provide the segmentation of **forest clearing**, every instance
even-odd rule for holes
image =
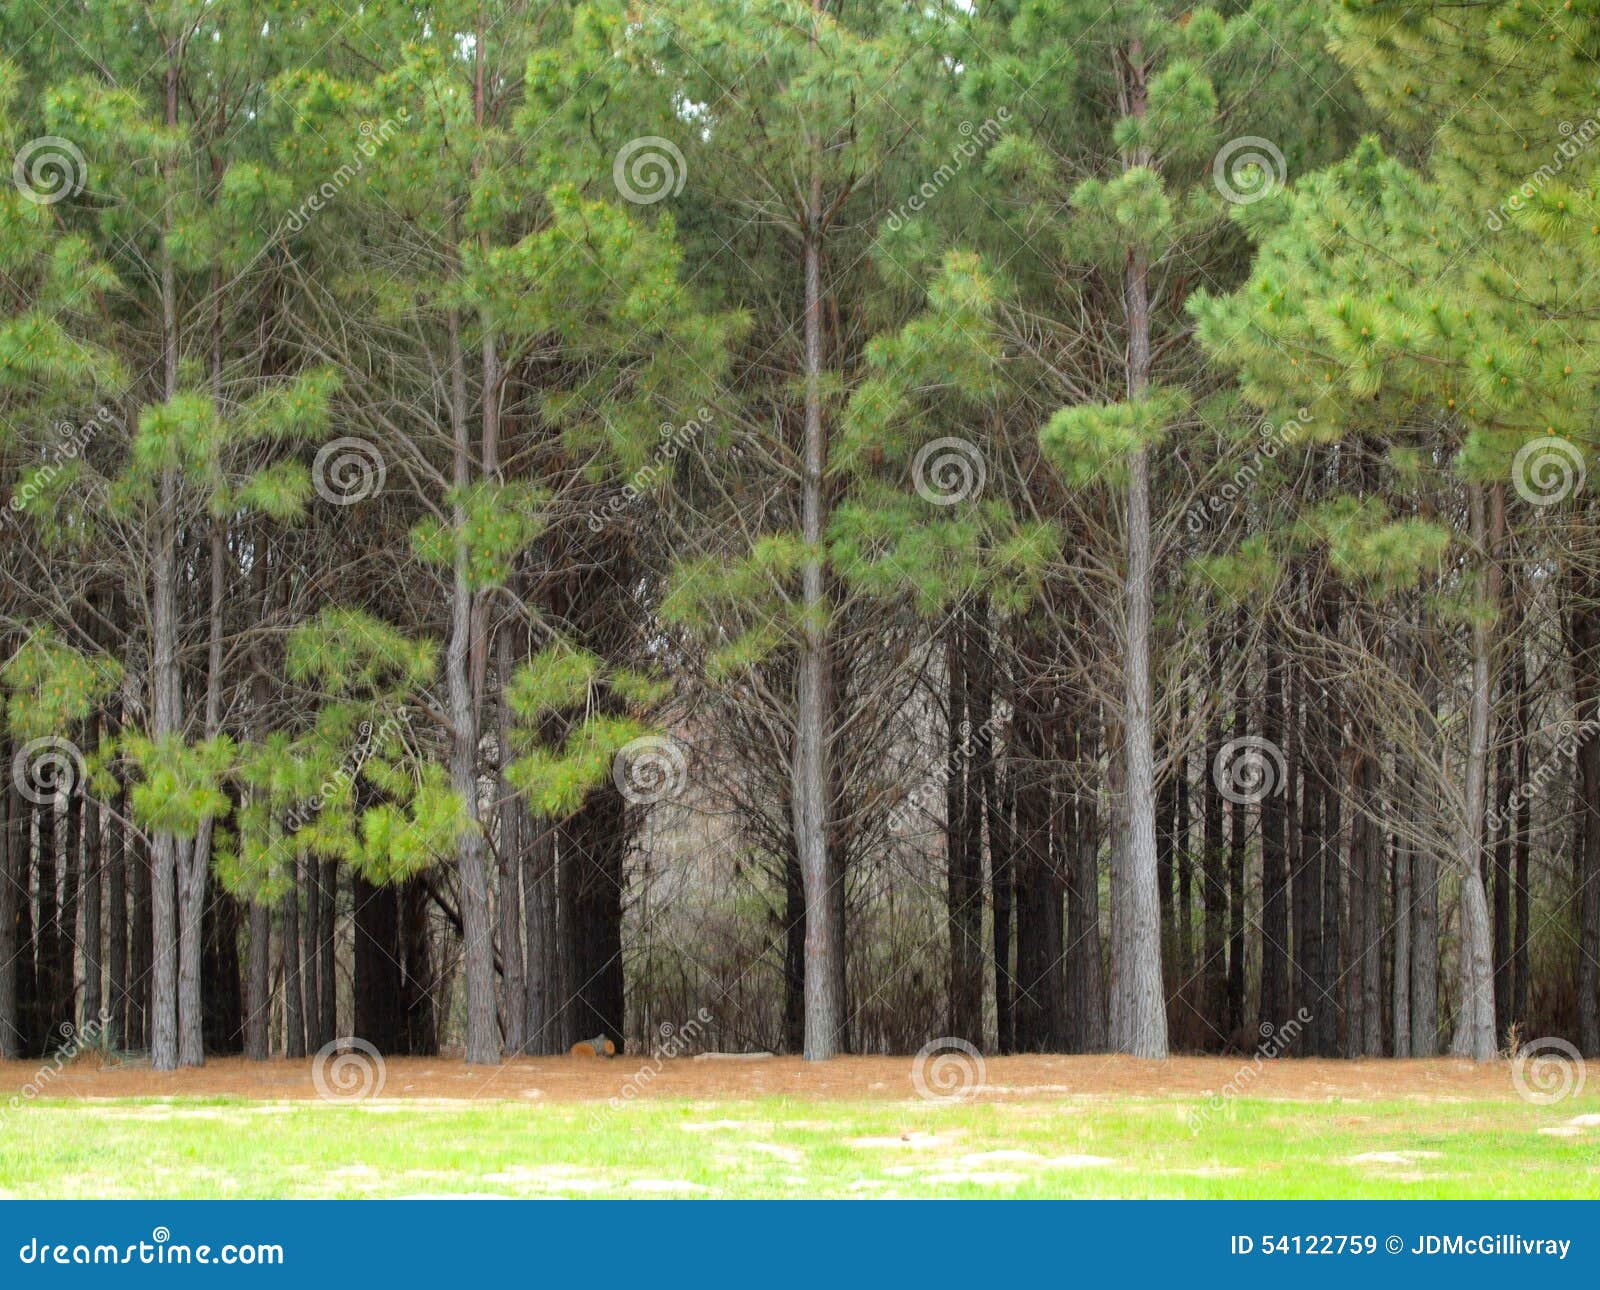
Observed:
[[[489,1070],[440,1059],[389,1059],[379,1088],[371,1078],[330,1098],[305,1062],[220,1060],[175,1075],[81,1063],[62,1069],[32,1106],[7,1112],[0,1196],[373,1198],[439,1195],[526,1197],[1407,1197],[1540,1198],[1600,1196],[1600,1091],[1574,1091],[1542,1104],[1518,1093],[1510,1062],[1290,1060],[1257,1064],[1226,1059],[1035,1056],[988,1059],[980,1083],[923,1097],[908,1059],[851,1057],[820,1065],[799,1060],[645,1062],[630,1056],[609,1061],[523,1058]],[[37,1072],[0,1064],[0,1095]]]

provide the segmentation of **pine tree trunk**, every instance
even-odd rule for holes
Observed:
[[[1107,1046],[1107,1012],[1099,916],[1099,879],[1098,875],[1099,831],[1094,794],[1077,785],[1070,797],[1063,795],[1060,805],[1067,827],[1055,834],[1067,853],[1067,986],[1068,1050],[1075,1052],[1103,1052]],[[1089,761],[1081,727],[1073,736],[1075,760],[1081,766]]]
[[[94,1026],[98,1032],[103,1027],[103,909],[103,845],[101,811],[96,801],[85,794],[81,884],[83,937],[82,948],[84,979],[82,1014],[84,1026]],[[91,716],[86,731],[86,744],[92,749],[100,743],[100,721],[98,712]]]
[[[269,1031],[271,996],[270,961],[271,908],[257,900],[249,903],[249,937],[246,997],[245,1048],[247,1059],[264,1062],[270,1056]]]
[[[1459,1007],[1451,1053],[1479,1061],[1489,1061],[1496,1055],[1491,935],[1482,874],[1482,828],[1484,823],[1491,700],[1491,628],[1479,617],[1472,627],[1472,672],[1469,708],[1469,744],[1466,764],[1462,814],[1457,823],[1456,855],[1460,881],[1461,942],[1459,952]],[[1483,491],[1478,485],[1468,485],[1472,538],[1475,549],[1484,551],[1487,532]],[[1482,573],[1488,603],[1496,600],[1493,566]]]
[[[1000,771],[996,758],[991,758],[985,778],[986,812],[989,820],[991,856],[991,881],[993,905],[992,935],[997,1025],[997,1048],[1002,1054],[1017,1051],[1015,1002],[1016,990],[1011,965],[1014,890],[1014,805],[1012,787],[1013,770]]]
[[[1019,1052],[1059,1051],[1064,1045],[1064,1009],[1062,899],[1063,883],[1052,864],[1050,839],[1052,796],[1048,749],[1043,728],[1045,697],[1022,689],[1013,697],[1016,755],[1012,764],[1015,798],[1015,846],[1016,961],[1015,1042]]]
[[[1279,1030],[1288,1019],[1290,1010],[1289,951],[1290,939],[1288,898],[1289,864],[1287,841],[1287,783],[1281,790],[1269,793],[1261,803],[1262,898],[1260,967],[1259,1024]],[[1285,749],[1283,666],[1276,631],[1270,632],[1266,648],[1263,702],[1263,737],[1281,750]]]
[[[1323,853],[1321,843],[1323,787],[1318,764],[1321,753],[1323,732],[1318,693],[1308,668],[1299,669],[1297,689],[1303,708],[1298,714],[1301,735],[1294,741],[1299,752],[1300,789],[1299,860],[1292,872],[1295,926],[1296,1004],[1312,1018],[1303,1035],[1304,1052],[1322,1056],[1321,1031],[1316,1019],[1330,1008],[1322,983],[1321,914]]]
[[[1218,769],[1222,754],[1223,732],[1220,705],[1222,670],[1222,643],[1214,627],[1208,639],[1208,690],[1218,705],[1206,718],[1205,773],[1201,784],[1203,795],[1201,875],[1204,910],[1200,972],[1201,984],[1200,1007],[1206,1026],[1207,1044],[1227,1034],[1226,1001],[1227,974],[1226,965],[1227,886],[1226,881],[1226,811],[1218,780]]]
[[[1411,1023],[1411,1001],[1412,849],[1408,842],[1396,838],[1393,857],[1393,888],[1394,896],[1392,994],[1393,1042],[1392,1055],[1398,1058],[1410,1055],[1412,1048]]]
[[[319,1048],[333,1042],[339,1035],[337,1020],[337,979],[336,975],[337,945],[337,892],[338,866],[336,860],[326,859],[321,862],[319,892],[320,905],[318,956],[318,1030]]]
[[[946,783],[947,922],[949,942],[948,1035],[982,1046],[982,979],[979,971],[982,960],[981,885],[971,883],[973,830],[969,815],[972,744],[974,728],[969,707],[965,611],[958,609],[952,613],[946,631],[947,710]]]
[[[17,1060],[23,1055],[24,1041],[19,1010],[18,963],[19,905],[25,903],[26,887],[14,860],[20,849],[17,842],[13,810],[14,792],[7,792],[0,799],[0,1060]],[[0,747],[4,750],[6,767],[12,765],[12,741],[6,740]]]
[[[1578,810],[1574,903],[1577,913],[1577,965],[1576,976],[1578,1043],[1584,1056],[1600,1056],[1600,737],[1588,737],[1577,742]],[[1575,730],[1593,730],[1600,719],[1600,576],[1587,566],[1571,570],[1568,649],[1573,680],[1573,701]]]
[[[1226,1032],[1231,1040],[1245,1026],[1246,959],[1245,924],[1246,851],[1251,828],[1248,806],[1239,802],[1231,802],[1229,812],[1228,905],[1229,915]],[[1247,737],[1250,731],[1249,699],[1246,670],[1241,667],[1234,697],[1232,737],[1237,740]],[[1245,623],[1242,612],[1238,616],[1233,648],[1236,654],[1242,654],[1246,647]]]
[[[300,940],[300,863],[298,859],[291,861],[289,890],[284,899],[281,944],[281,958],[284,976],[285,1022],[285,1056],[290,1059],[304,1058],[307,1054],[307,1035],[305,1021],[302,963]]]
[[[527,1051],[533,1055],[546,1055],[562,1051],[560,1024],[563,1000],[559,992],[559,951],[554,830],[546,822],[528,822],[532,832],[524,855],[522,880],[525,957],[527,974],[526,1025]]]
[[[480,714],[469,668],[478,605],[469,575],[465,530],[467,519],[464,501],[458,496],[451,515],[457,538],[451,594],[451,627],[446,650],[445,667],[451,735],[449,764],[452,788],[462,803],[464,826],[457,850],[466,996],[465,1057],[468,1064],[496,1064],[502,1059],[495,998],[495,965],[483,828],[479,809],[477,769]],[[450,411],[454,444],[452,482],[460,495],[474,482],[467,422],[467,394],[459,315],[452,309],[449,320],[451,388]]]
[[[117,816],[126,818],[128,808],[125,790],[119,784],[116,815],[108,821],[107,900],[107,973],[109,996],[108,1010],[114,1043],[122,1047],[129,1047],[130,1016],[128,859],[125,826]]]
[[[503,777],[499,780],[500,828],[498,863],[498,904],[504,1016],[503,1030],[506,1052],[513,1055],[522,1053],[527,1048],[527,980],[521,924],[523,904],[520,885],[523,868],[523,831],[519,799],[514,798]],[[509,747],[510,722],[507,708],[502,699],[499,732],[502,762]],[[502,670],[510,662],[509,633],[503,633],[500,648]]]
[[[1515,822],[1514,867],[1514,908],[1516,927],[1513,946],[1511,1022],[1525,1023],[1528,1019],[1529,995],[1529,963],[1530,901],[1529,872],[1531,857],[1531,798],[1525,793],[1520,799]],[[1517,784],[1528,784],[1530,769],[1529,738],[1530,723],[1527,651],[1518,643],[1515,666],[1517,725],[1515,764]]]
[[[801,568],[802,633],[796,677],[796,723],[791,767],[793,824],[806,901],[805,1060],[826,1060],[839,1052],[845,1018],[844,1003],[839,987],[843,951],[832,909],[836,878],[829,849],[828,790],[830,782],[827,742],[832,722],[822,545],[825,517],[826,436],[823,421],[821,244],[823,211],[819,141],[815,143],[804,230],[804,444],[801,485],[802,537],[809,553]],[[822,0],[813,0],[814,14],[822,14]]]
[[[131,877],[132,930],[130,944],[129,987],[131,995],[130,1010],[135,1022],[130,1024],[130,1046],[148,1050],[151,1040],[152,1019],[154,923],[151,850],[137,834],[131,831],[125,834],[125,845]]]
[[[183,731],[183,696],[178,652],[177,563],[177,512],[179,481],[174,468],[161,471],[157,509],[152,528],[152,735],[157,741],[181,739]],[[152,966],[149,1039],[152,1067],[159,1071],[176,1069],[179,1063],[178,839],[170,832],[158,831],[154,836],[151,854]],[[178,333],[175,267],[165,234],[161,249],[161,292],[164,395],[169,401],[178,394]],[[179,96],[177,66],[170,61],[165,74],[166,126],[177,125]]]

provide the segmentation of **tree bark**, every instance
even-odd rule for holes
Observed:
[[[6,792],[0,799],[0,1060],[16,1060],[23,1056],[24,1040],[19,1007],[18,975],[19,941],[19,905],[26,902],[19,895],[26,896],[25,874],[20,879],[15,859],[20,850],[15,835],[14,792]],[[2,744],[8,768],[12,763],[13,749],[11,739]]]
[[[1492,1060],[1496,1053],[1491,936],[1481,860],[1491,704],[1492,639],[1490,626],[1479,615],[1472,626],[1472,673],[1469,706],[1469,739],[1461,819],[1457,823],[1456,853],[1460,884],[1461,943],[1459,953],[1459,1007],[1451,1053],[1479,1061]],[[1472,543],[1478,552],[1487,551],[1488,527],[1485,520],[1485,502],[1481,486],[1468,485]],[[1493,562],[1479,571],[1486,603],[1498,601]],[[1503,503],[1497,487],[1497,514],[1503,521]]]
[[[1291,993],[1289,949],[1290,943],[1288,896],[1289,875],[1287,782],[1280,792],[1269,793],[1261,803],[1262,901],[1260,967],[1260,988],[1257,1011],[1260,1025],[1280,1029],[1289,1018]],[[1265,658],[1263,704],[1263,737],[1275,746],[1285,750],[1283,664],[1277,632],[1269,630]]]

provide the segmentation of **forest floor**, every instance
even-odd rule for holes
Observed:
[[[204,1068],[161,1075],[139,1066],[0,1064],[0,1198],[13,1197],[769,1196],[1268,1197],[1600,1197],[1600,1090],[1570,1086],[1560,1102],[1542,1105],[1520,1096],[1509,1063],[1180,1059],[1159,1063],[1104,1057],[990,1057],[959,1098],[933,1101],[917,1093],[911,1058],[847,1058],[816,1067],[792,1059],[664,1061],[632,1057],[528,1059],[472,1070],[446,1059],[390,1059],[377,1070],[323,1071],[322,1088],[364,1095],[360,1101],[331,1100],[320,1093],[309,1062],[214,1060]],[[924,1072],[933,1093],[942,1087],[932,1068]]]

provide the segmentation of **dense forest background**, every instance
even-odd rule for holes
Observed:
[[[387,1053],[546,1054],[600,1034],[644,1050],[694,1017],[707,1047],[800,1052],[909,1051],[936,1035],[996,1051],[1250,1051],[1277,1030],[1274,1054],[1490,1056],[1538,1036],[1600,1054],[1600,518],[1586,474],[1600,430],[1600,1],[1261,0],[1203,6],[1169,0],[66,0],[0,0],[0,140],[13,168],[0,191],[0,601],[7,766],[0,866],[0,1057],[46,1052],[74,1025],[165,1070],[227,1052],[298,1057],[353,1035]]]

